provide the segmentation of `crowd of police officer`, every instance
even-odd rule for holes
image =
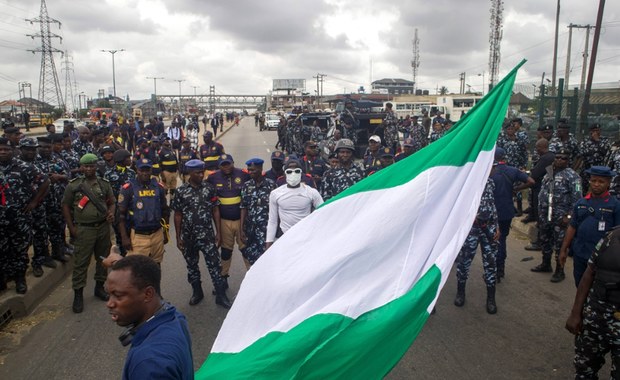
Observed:
[[[337,118],[337,131],[324,145],[330,153],[325,161],[318,148],[326,133],[317,124],[303,125],[299,118],[281,119],[278,144],[284,149],[271,154],[271,169],[264,173],[262,159],[250,159],[243,170],[235,167],[233,159],[207,130],[202,136],[203,143],[196,147],[181,133],[175,135],[180,141],[177,145],[156,122],[133,132],[135,147],[123,138],[116,120],[102,120],[97,126],[74,128],[68,124],[63,134],[50,133],[37,139],[21,138],[19,129],[9,126],[0,140],[1,237],[10,254],[1,257],[0,289],[5,289],[7,280],[15,280],[17,293],[26,293],[27,245],[34,243],[33,275],[42,276],[42,267],[66,261],[66,254],[83,255],[74,272],[74,312],[83,310],[82,289],[85,283],[85,271],[94,252],[84,252],[84,230],[96,229],[106,238],[103,226],[113,226],[114,241],[123,254],[146,254],[161,263],[164,245],[168,239],[169,216],[173,211],[178,245],[187,262],[188,280],[193,290],[190,304],[197,304],[203,297],[198,261],[200,251],[205,257],[218,305],[231,307],[225,292],[233,248],[237,243],[248,269],[265,251],[264,233],[267,223],[269,192],[285,183],[284,170],[287,160],[299,161],[305,174],[302,181],[320,191],[323,199],[328,200],[367,176],[409,156],[449,132],[451,123],[440,115],[423,114],[421,124],[416,117],[398,120],[388,103],[383,121],[370,135],[366,151],[359,162],[355,160],[358,122],[348,106]],[[620,206],[617,199],[620,183],[613,169],[620,168],[620,149],[601,136],[600,125],[592,124],[588,137],[580,143],[569,133],[568,121],[561,119],[557,126],[545,125],[539,128],[535,151],[529,153],[529,139],[519,118],[506,122],[497,142],[503,153],[496,156],[496,165],[505,165],[523,171],[532,169],[533,183],[525,176],[519,181],[511,179],[517,190],[532,186],[529,209],[525,221],[538,223],[538,244],[542,249],[542,263],[531,270],[535,272],[553,272],[551,256],[555,254],[556,267],[551,280],[555,283],[564,279],[563,267],[568,256],[573,256],[575,284],[579,285],[583,273],[598,264],[591,259],[597,242],[620,223]],[[494,286],[505,274],[497,262],[499,241],[508,234],[497,219],[496,185],[506,174],[498,173],[485,191],[477,219],[458,259],[459,287],[455,301],[456,306],[464,305],[464,285],[472,258],[479,243],[482,247],[488,293],[487,312],[495,314]],[[98,264],[95,295],[107,300]],[[516,216],[523,211],[519,191],[514,192]],[[65,241],[65,225],[70,229],[73,245]],[[617,272],[620,284],[620,265],[604,269]],[[604,292],[613,301],[615,288]],[[106,184],[93,181],[96,176],[104,178]],[[594,285],[599,271],[592,271]],[[183,184],[177,188],[177,176]]]

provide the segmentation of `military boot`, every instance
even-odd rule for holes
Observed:
[[[16,291],[16,293],[21,294],[25,294],[27,291],[27,286],[26,282],[25,275],[19,275],[15,277]]]
[[[57,245],[52,247],[52,259],[64,263],[68,263],[69,259],[64,253],[64,244],[60,244],[62,245]]]
[[[486,309],[488,314],[496,314],[497,312],[497,308],[495,299],[496,287],[494,286],[487,286],[487,294]]]
[[[74,298],[72,306],[72,311],[75,313],[82,313],[84,308],[83,292],[83,288],[79,288],[81,289],[75,289],[74,292]]]
[[[44,273],[41,265],[33,265],[32,268],[32,270],[34,277],[41,277]]]
[[[563,281],[565,278],[564,268],[560,266],[559,262],[558,264],[557,262],[555,271],[550,280],[551,282],[556,283]]]
[[[197,282],[192,283],[193,292],[189,302],[189,305],[195,305],[199,303],[204,297],[203,289],[202,289],[200,281],[195,281]]]
[[[545,273],[549,273],[553,271],[551,264],[550,253],[548,255],[544,254],[543,253],[543,258],[542,263],[535,267],[530,269],[532,272]]]
[[[228,281],[229,275],[222,275],[223,282],[223,286],[224,290],[230,289],[229,288]],[[216,295],[217,294],[216,289],[213,289],[212,294],[212,295]]]
[[[464,282],[458,282],[457,285],[457,293],[454,301],[454,305],[458,307],[462,307],[464,305],[465,301],[465,287],[466,283]]]
[[[108,301],[109,299],[109,295],[107,291],[105,290],[104,283],[100,281],[97,281],[95,286],[94,293],[95,296],[103,301]]]
[[[216,289],[216,298],[215,303],[225,308],[226,309],[230,309],[232,305],[231,301],[228,298],[226,294],[225,290],[223,286],[218,286]]]

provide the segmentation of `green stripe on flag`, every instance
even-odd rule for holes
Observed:
[[[408,349],[421,330],[429,315],[427,309],[437,294],[441,279],[441,272],[434,264],[409,292],[383,306],[365,313],[354,319],[336,314],[320,314],[309,318],[287,332],[271,332],[239,353],[211,353],[196,375],[196,379],[338,379],[381,378],[393,368]]]
[[[523,60],[462,118],[441,138],[409,157],[393,164],[389,167],[379,171],[325,202],[321,208],[343,197],[359,192],[383,189],[402,185],[431,167],[444,166],[462,166],[469,162],[475,161],[480,151],[489,151],[493,149],[502,126],[506,113],[518,69],[527,61]],[[466,146],[470,149],[462,149]]]

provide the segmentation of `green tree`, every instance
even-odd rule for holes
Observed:
[[[442,85],[439,89],[439,93],[440,95],[444,95],[448,94],[449,91],[447,87],[443,86]]]

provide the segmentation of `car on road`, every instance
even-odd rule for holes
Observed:
[[[74,124],[74,128],[78,129],[77,128],[85,125],[85,123],[78,119],[72,118],[60,118],[56,120],[53,123],[55,127],[55,133],[63,133],[65,123],[67,123],[71,122]]]
[[[265,125],[267,130],[277,130],[279,125],[280,119],[280,117],[276,114],[265,114]]]

